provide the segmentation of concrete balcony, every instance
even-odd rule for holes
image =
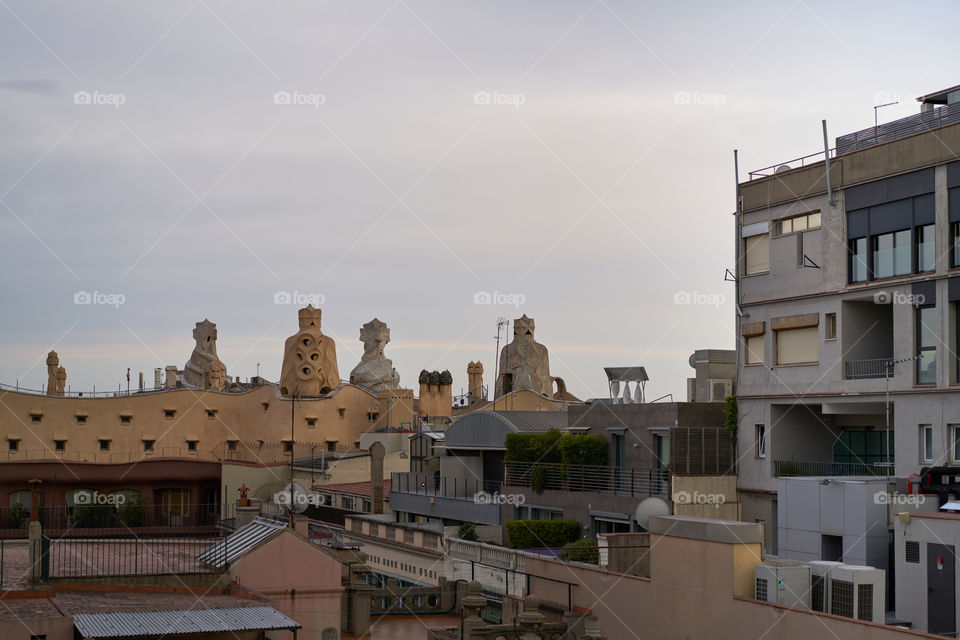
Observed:
[[[870,379],[878,378],[893,377],[894,363],[893,358],[873,358],[875,359],[848,360],[844,362],[844,375],[847,380]]]
[[[390,507],[395,512],[408,512],[439,519],[497,525],[501,524],[500,505],[496,499],[500,486],[500,482],[485,482],[476,478],[436,477],[432,474],[410,473],[391,473]]]
[[[774,477],[827,476],[883,476],[892,471],[892,463],[877,462],[873,463],[842,463],[827,461],[774,460]]]

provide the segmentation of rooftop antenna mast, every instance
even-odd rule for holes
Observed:
[[[878,125],[878,110],[881,108],[895,105],[899,103],[899,101],[892,101],[894,102],[883,103],[885,104],[876,105],[873,107],[875,114],[875,131],[874,133],[876,137]]]
[[[509,325],[509,321],[500,316],[497,321],[496,347],[494,364],[495,364],[493,387],[493,397],[494,407],[495,409],[496,395],[496,387],[498,376],[498,370],[500,349],[499,346],[501,329]]]

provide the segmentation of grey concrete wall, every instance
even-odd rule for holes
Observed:
[[[922,631],[927,631],[927,543],[953,545],[955,550],[960,550],[960,520],[956,517],[933,517],[927,518],[913,516],[906,522],[898,518],[894,522],[895,531],[896,603],[897,616],[911,621],[912,628]],[[920,563],[907,563],[905,556],[905,544],[907,540],[920,542]],[[955,587],[956,593],[960,594],[960,572],[958,572]],[[960,629],[960,607],[957,607],[957,628]]]
[[[779,554],[777,534],[778,508],[777,497],[775,493],[760,491],[746,491],[740,490],[738,494],[741,513],[741,522],[763,522],[764,528],[764,548],[766,552],[775,555]]]
[[[468,479],[469,481],[466,485],[471,495],[479,488],[483,487],[483,478],[482,459],[480,455],[456,455],[452,454],[440,458],[440,465],[441,479],[446,478],[447,488],[460,487],[456,491],[456,495],[463,497],[467,494],[462,489],[464,483],[456,484],[453,479]],[[453,492],[448,492],[448,495],[453,495]]]
[[[778,553],[781,557],[805,561],[822,560],[822,538],[824,534],[843,537],[843,563],[886,569],[888,565],[888,508],[886,502],[875,499],[878,493],[885,494],[887,488],[886,479],[852,480],[831,477],[827,485],[822,477],[780,478],[778,485]]]

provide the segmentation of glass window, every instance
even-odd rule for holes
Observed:
[[[749,337],[745,339],[745,346],[746,356],[745,358],[746,364],[762,364],[764,361],[764,335],[758,335]]]
[[[819,341],[818,328],[814,326],[797,329],[783,330],[776,332],[777,352],[777,365],[791,364],[814,363],[819,360]]]
[[[960,425],[951,425],[950,428],[952,445],[951,447],[953,462],[955,463],[960,462]]]
[[[756,235],[745,239],[745,270],[747,275],[769,272],[769,234]]]
[[[766,457],[767,450],[767,446],[765,434],[765,425],[759,423],[756,427],[756,442],[757,456],[761,458]]]
[[[929,463],[933,461],[933,429],[932,425],[920,425],[920,463]]]
[[[904,230],[872,237],[873,264],[874,278],[885,278],[910,273],[910,230]]]
[[[935,226],[931,224],[916,228],[917,240],[917,272],[930,272],[935,271],[935,249],[934,240],[935,232],[934,230]]]
[[[951,267],[960,267],[960,222],[953,222],[951,225]]]
[[[936,350],[937,336],[936,323],[937,319],[936,307],[924,307],[916,309],[916,329],[917,351],[916,383],[920,385],[929,384],[936,384]]]
[[[827,313],[825,316],[825,339],[830,340],[837,338],[837,313]]]
[[[809,230],[818,229],[821,224],[821,212],[812,212],[814,213],[805,214],[781,220],[776,222],[775,229],[776,235],[782,235]]]
[[[854,239],[850,241],[850,282],[862,282],[867,281],[868,277],[867,250],[867,239],[865,237]]]

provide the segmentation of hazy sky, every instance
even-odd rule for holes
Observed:
[[[46,379],[44,357],[52,347],[59,352],[72,390],[117,388],[128,367],[152,380],[152,369],[189,359],[194,322],[207,318],[217,324],[219,354],[232,376],[279,378],[283,340],[297,329],[297,304],[275,304],[278,291],[322,302],[324,331],[336,339],[341,377],[346,378],[362,353],[358,327],[375,316],[389,324],[393,340],[387,349],[406,386],[414,386],[420,369],[451,369],[459,393],[469,360],[482,360],[492,382],[497,317],[534,316],[538,340],[550,348],[551,372],[582,398],[607,394],[602,366],[646,365],[648,400],[669,392],[684,400],[688,357],[696,348],[734,348],[732,286],[722,276],[733,264],[733,148],[741,149],[741,173],[822,150],[821,119],[828,119],[831,137],[873,125],[873,105],[900,99],[900,104],[880,110],[881,122],[914,113],[916,96],[960,83],[956,70],[958,6],[949,1],[926,3],[922,25],[906,27],[903,3],[861,2],[527,2],[250,2],[202,0],[146,3],[0,0],[0,288],[0,382],[38,388]],[[98,293],[89,304],[74,304],[79,292]]]

